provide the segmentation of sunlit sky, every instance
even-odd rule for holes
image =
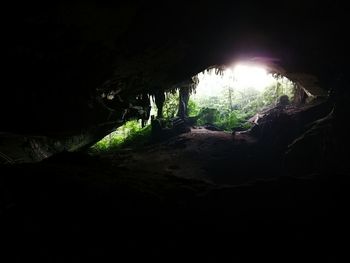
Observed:
[[[232,68],[225,69],[223,75],[217,75],[214,70],[209,71],[205,71],[199,74],[198,73],[199,83],[196,89],[195,97],[210,96],[214,96],[220,93],[224,89],[230,86],[235,90],[243,91],[247,88],[252,88],[256,90],[261,92],[268,86],[275,82],[275,80],[263,67],[246,65],[242,64],[239,64]]]

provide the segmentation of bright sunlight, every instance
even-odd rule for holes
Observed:
[[[248,88],[252,88],[257,90],[261,92],[262,91],[268,86],[275,82],[275,80],[272,75],[273,74],[268,74],[264,68],[256,66],[237,65],[233,70],[234,85],[238,90],[243,90]]]
[[[249,89],[252,89],[258,92],[262,92],[267,87],[271,85],[276,81],[271,74],[267,73],[265,69],[259,66],[254,66],[239,64],[234,67],[224,70],[222,75],[215,73],[215,70],[204,71],[204,72],[198,74],[199,83],[196,89],[196,93],[194,97],[210,96],[214,96],[223,92],[223,90],[230,88],[233,91],[245,92]]]
[[[283,76],[269,73],[262,66],[241,63],[233,67],[222,70],[215,68],[207,70],[198,74],[198,84],[190,99],[189,108],[190,115],[197,116],[197,124],[201,125],[207,123],[211,123],[224,130],[230,130],[234,128],[243,128],[249,126],[247,121],[257,113],[268,109],[277,105],[279,98],[284,95],[288,97],[289,101],[293,100],[295,88],[295,84]]]

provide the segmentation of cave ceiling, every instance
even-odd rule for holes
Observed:
[[[57,2],[42,4],[27,3],[22,5],[12,4],[7,5],[5,39],[7,46],[5,53],[5,82],[7,88],[3,91],[1,108],[3,117],[2,128],[18,132],[46,130],[51,131],[76,130],[98,122],[102,118],[94,98],[105,91],[112,90],[120,95],[120,102],[127,103],[128,99],[142,93],[151,93],[157,90],[166,90],[179,83],[186,81],[199,72],[213,65],[229,65],[238,59],[265,57],[274,60],[276,65],[293,74],[300,72],[316,76],[327,90],[342,64],[342,53],[344,49],[342,24],[345,16],[343,10],[335,0],[330,3],[321,3],[317,1],[282,1],[275,3],[223,1],[200,2],[186,1],[155,3],[148,1],[88,1]]]

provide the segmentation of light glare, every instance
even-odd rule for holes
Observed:
[[[243,90],[246,88],[252,88],[260,92],[261,92],[268,86],[273,83],[274,80],[271,74],[268,74],[264,68],[256,66],[238,65],[233,69],[233,74],[235,82],[234,85],[238,90]]]
[[[232,68],[228,68],[224,70],[223,75],[217,75],[214,70],[203,72],[198,74],[199,82],[196,91],[196,97],[205,96],[210,97],[220,93],[221,91],[230,87],[234,90],[238,91],[243,92],[248,89],[253,89],[259,92],[263,92],[266,87],[273,84],[275,80],[272,75],[268,73],[263,67],[250,65],[239,64]]]

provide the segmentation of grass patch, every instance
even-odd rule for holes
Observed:
[[[92,153],[107,152],[112,150],[116,150],[131,146],[135,148],[141,147],[148,143],[151,135],[151,126],[149,125],[141,129],[139,122],[135,120],[126,122],[123,126],[119,127],[116,131],[106,136],[101,140],[91,147],[90,150]]]

